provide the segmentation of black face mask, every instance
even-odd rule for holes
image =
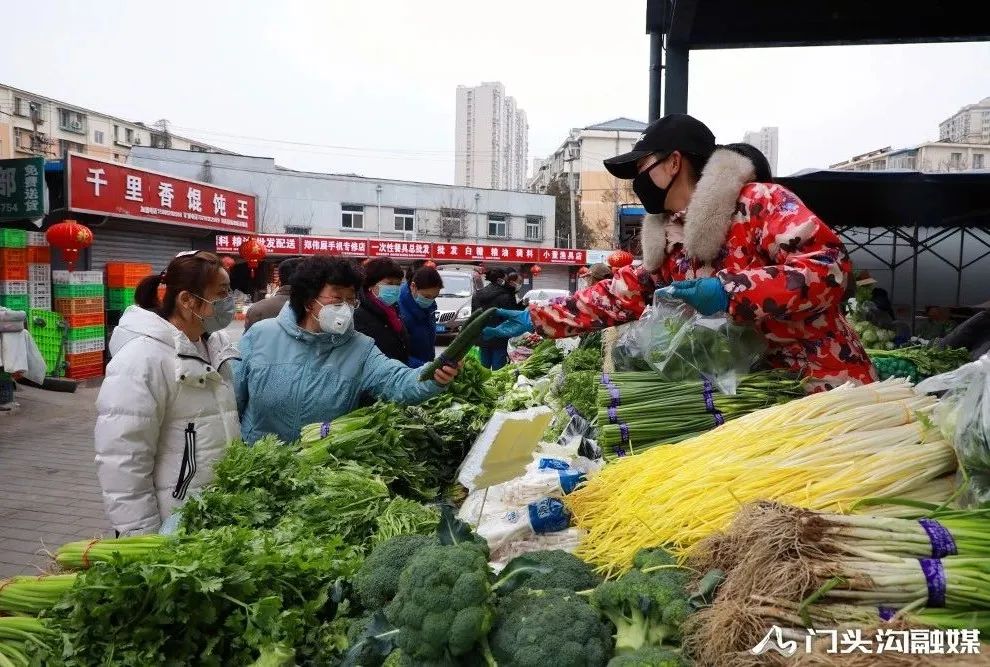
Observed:
[[[632,186],[635,193],[647,212],[653,214],[663,213],[665,210],[665,201],[668,189],[662,188],[655,184],[649,173],[663,162],[658,161],[634,178]]]

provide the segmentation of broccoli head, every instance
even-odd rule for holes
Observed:
[[[680,637],[680,625],[690,612],[686,588],[687,577],[681,570],[663,563],[656,564],[655,558],[637,555],[638,562],[649,565],[646,571],[634,568],[616,580],[604,582],[592,592],[591,603],[610,619],[616,628],[616,653],[620,654],[636,650],[645,645],[659,646],[665,642],[677,641]]]
[[[352,585],[358,599],[365,608],[372,611],[382,609],[390,603],[395,596],[398,586],[399,576],[410,558],[423,547],[437,543],[435,538],[417,535],[399,535],[377,545],[363,563],[352,579]]]
[[[505,569],[510,572],[522,558],[544,568],[549,568],[548,572],[521,573],[515,576],[517,587],[535,590],[556,589],[567,589],[573,591],[581,591],[593,588],[600,584],[602,580],[589,565],[573,554],[562,550],[547,550],[528,553],[509,562]]]
[[[664,566],[677,566],[677,561],[669,552],[661,547],[642,549],[636,553],[633,563],[633,568],[641,570]]]
[[[477,544],[467,542],[449,546],[425,546],[413,555],[400,575],[397,593],[385,611],[386,617],[399,632],[396,643],[406,657],[416,664],[439,663],[470,653],[479,643],[483,643],[491,626],[493,615],[491,576],[486,556]]]
[[[633,652],[615,656],[609,663],[607,667],[688,667],[690,663],[677,652],[664,648],[652,646],[645,646]]]
[[[489,640],[492,653],[499,667],[605,667],[611,653],[610,629],[597,612],[581,597],[568,589],[552,589],[540,591],[519,589],[500,601]]]

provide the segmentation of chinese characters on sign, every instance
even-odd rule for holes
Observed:
[[[255,229],[256,198],[251,195],[207,184],[152,172],[121,164],[101,161],[80,155],[70,153],[67,160],[68,178],[68,208],[74,211],[219,230],[252,233]]]
[[[0,160],[0,220],[16,220],[41,218],[44,214],[44,157]]]
[[[584,250],[524,247],[493,245],[391,241],[371,239],[338,238],[307,236],[264,235],[257,237],[265,244],[269,254],[280,255],[303,255],[330,254],[351,257],[390,257],[396,259],[429,259],[452,262],[495,262],[509,264],[556,264],[568,266],[584,265],[586,258]],[[222,253],[236,252],[244,237],[218,233],[216,239],[216,251]]]
[[[781,627],[773,626],[761,642],[749,651],[754,655],[776,653],[785,657],[792,657],[800,651],[811,654],[815,641],[823,642],[827,654],[874,654],[893,653],[915,655],[974,655],[980,653],[980,632],[976,629],[918,629],[902,630],[883,628],[878,629],[873,636],[866,635],[859,629],[848,629],[841,632],[834,630],[808,630],[803,644],[796,639],[785,639]]]

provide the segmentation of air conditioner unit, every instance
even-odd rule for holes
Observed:
[[[70,127],[75,130],[81,130],[82,128],[82,123],[78,120],[74,120],[70,122]]]
[[[403,232],[403,241],[417,241],[417,234],[414,232]]]

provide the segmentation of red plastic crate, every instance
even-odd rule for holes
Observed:
[[[126,263],[106,263],[106,283],[109,288],[135,288],[142,279],[153,273],[153,268],[151,264]]]
[[[54,301],[54,310],[64,316],[86,315],[100,313],[104,313],[104,298],[56,298]]]
[[[63,318],[70,329],[93,326],[97,326],[105,324],[105,312],[79,315],[62,315]]]
[[[49,264],[51,261],[51,251],[50,247],[40,247],[30,246],[26,248],[27,254],[27,263],[32,264]]]
[[[27,248],[0,248],[0,267],[11,266],[19,267],[27,264]]]
[[[69,353],[65,355],[67,367],[66,376],[71,379],[86,379],[103,376],[104,372],[104,368],[103,364],[104,354],[102,351],[91,352],[75,354]]]
[[[27,264],[14,265],[12,264],[0,264],[0,281],[28,281],[28,275]]]

